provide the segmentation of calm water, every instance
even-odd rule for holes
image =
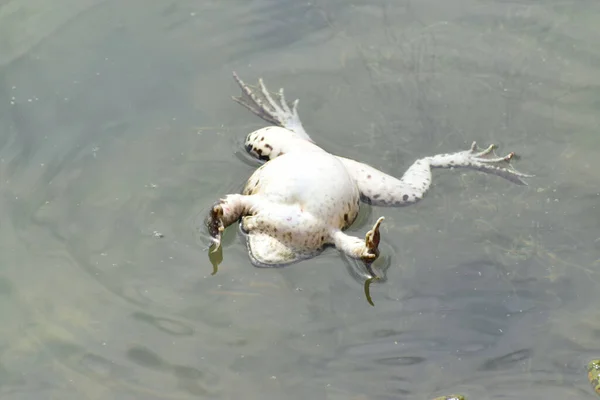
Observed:
[[[600,358],[600,176],[596,170],[600,151],[600,4],[596,1],[368,1],[316,0],[310,3],[289,0],[165,1],[40,0],[8,0],[0,3],[0,398],[6,399],[423,399],[461,391],[471,399],[594,399],[584,368],[590,358]],[[332,249],[318,258],[283,269],[256,269],[249,263],[243,242],[232,228],[225,239],[224,261],[215,277],[206,252],[207,237],[200,224],[209,207],[222,195],[237,191],[254,168],[241,157],[243,136],[264,124],[229,99],[238,92],[230,74],[234,69],[249,83],[262,76],[273,90],[284,85],[289,98],[300,97],[300,112],[306,128],[324,148],[399,175],[418,157],[465,149],[472,140],[520,153],[517,169],[537,175],[527,187],[517,187],[499,178],[466,171],[436,171],[433,188],[423,202],[405,209],[366,209],[352,231],[362,235],[379,215],[385,215],[383,254],[377,267],[386,271],[387,281],[370,286],[375,308],[366,301],[359,272]]]

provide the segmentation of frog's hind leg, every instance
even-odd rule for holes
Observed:
[[[359,187],[362,200],[370,204],[381,206],[401,206],[414,203],[422,199],[431,186],[432,178],[431,168],[468,168],[500,176],[516,184],[527,185],[523,178],[533,176],[518,172],[509,164],[514,156],[514,152],[502,157],[496,155],[494,151],[496,146],[492,145],[484,149],[479,149],[474,141],[469,150],[448,154],[441,154],[420,159],[413,163],[400,179],[384,173],[368,165],[344,158],[339,157]]]
[[[271,95],[264,84],[261,78],[258,82],[259,88],[252,88],[241,80],[237,74],[233,71],[233,76],[240,88],[242,93],[241,96],[232,96],[232,99],[249,110],[254,114],[266,121],[280,127],[285,128],[293,132],[301,138],[312,142],[312,140],[303,127],[298,114],[297,108],[299,100],[297,98],[291,105],[286,101],[283,88],[279,89],[279,93]]]
[[[222,235],[225,229],[232,224],[238,221],[241,217],[252,213],[256,205],[256,195],[251,195],[229,194],[212,207],[206,220],[205,223],[214,245],[213,252],[220,248]]]
[[[350,257],[361,260],[367,263],[371,263],[379,257],[379,251],[378,247],[380,242],[380,226],[384,219],[384,217],[380,217],[376,222],[371,230],[369,230],[365,236],[365,239],[360,239],[356,237],[348,235],[339,230],[333,232],[332,237],[335,247]]]

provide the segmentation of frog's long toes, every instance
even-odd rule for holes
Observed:
[[[258,80],[258,88],[252,88],[241,80],[234,71],[233,75],[243,94],[239,97],[233,96],[233,100],[240,104],[261,118],[275,125],[283,127],[294,126],[300,125],[297,110],[297,100],[290,104],[286,101],[283,89],[281,89],[276,93],[270,93],[265,84],[262,78]]]
[[[367,232],[365,239],[365,245],[368,250],[372,252],[376,251],[380,242],[380,233],[379,229],[381,224],[384,220],[384,217],[380,217],[376,222],[371,230]]]
[[[216,250],[220,245],[221,237],[224,231],[223,215],[224,213],[223,206],[220,204],[216,204],[211,210],[208,219],[206,223],[212,241],[216,246]]]
[[[511,162],[516,156],[513,151],[504,156],[498,156],[494,150],[498,147],[493,144],[484,149],[479,148],[474,141],[468,151],[455,154],[462,159],[452,160],[448,165],[455,166],[461,166],[482,171],[500,176],[514,183],[522,185],[528,185],[522,178],[534,177],[534,175],[521,173],[512,167]]]
[[[274,111],[270,111],[274,114],[283,114],[283,110],[278,103],[278,102],[273,99],[270,93],[264,84],[263,78],[259,78],[259,86],[261,90],[262,94],[262,95],[267,101],[273,110]],[[281,88],[280,91],[279,95],[281,96],[282,90]],[[281,97],[280,96],[280,100],[283,105],[283,101],[281,101]]]
[[[239,77],[234,71],[233,76],[241,90],[241,96],[232,96],[233,100],[261,118],[273,124],[277,124],[277,121],[272,118],[270,110],[267,110],[262,99],[244,82]]]
[[[495,144],[490,144],[487,148],[483,149],[479,148],[476,143],[475,141],[474,141],[471,146],[470,152],[475,153],[474,156],[477,157],[481,157],[489,154],[493,152],[497,147]]]
[[[491,164],[498,163],[503,163],[501,162],[509,163],[515,155],[515,153],[511,152],[504,156],[499,156],[493,151],[498,147],[492,144],[484,150],[477,153],[470,155],[473,159],[478,161],[478,162]]]

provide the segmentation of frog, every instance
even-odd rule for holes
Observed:
[[[423,199],[432,185],[432,170],[439,168],[453,169],[464,168],[498,176],[518,185],[527,185],[525,178],[534,176],[517,171],[510,162],[516,157],[514,152],[498,157],[495,144],[481,149],[475,142],[466,150],[423,157],[417,160],[398,178],[364,163],[328,152],[317,144],[304,128],[298,112],[299,99],[287,102],[283,87],[277,92],[270,92],[260,77],[257,86],[249,86],[233,71],[233,77],[242,93],[238,96],[232,96],[233,100],[269,124],[246,135],[244,147],[248,154],[261,164],[247,180],[241,193],[226,194],[213,204],[205,221],[211,240],[211,253],[221,249],[222,236],[226,228],[236,223],[245,237],[247,250],[251,263],[257,267],[278,267],[288,265],[317,256],[325,249],[332,246],[347,256],[370,265],[380,256],[381,227],[384,220],[383,216],[378,217],[363,238],[345,233],[355,221],[362,205],[396,207],[411,205]]]

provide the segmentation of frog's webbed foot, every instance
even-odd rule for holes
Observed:
[[[376,222],[371,230],[366,233],[364,249],[362,253],[360,258],[366,263],[371,263],[377,259],[379,255],[379,251],[378,247],[380,242],[380,233],[379,229],[381,224],[384,220],[384,217],[380,217]]]
[[[307,140],[311,140],[305,131],[300,120],[297,109],[299,100],[297,99],[290,104],[286,101],[283,88],[279,89],[278,93],[273,95],[269,92],[264,84],[261,78],[258,82],[258,88],[252,88],[241,80],[237,74],[233,71],[233,77],[238,84],[242,92],[241,96],[232,96],[233,100],[246,108],[254,114],[266,121],[273,124],[290,130]]]
[[[504,156],[499,156],[495,153],[496,145],[491,145],[484,149],[479,148],[475,142],[473,142],[470,149],[468,150],[452,154],[443,154],[434,156],[429,158],[431,167],[436,168],[442,168],[463,167],[480,171],[500,176],[514,183],[522,185],[528,185],[522,178],[533,177],[532,175],[522,173],[513,168],[510,162],[515,156],[514,151]]]

